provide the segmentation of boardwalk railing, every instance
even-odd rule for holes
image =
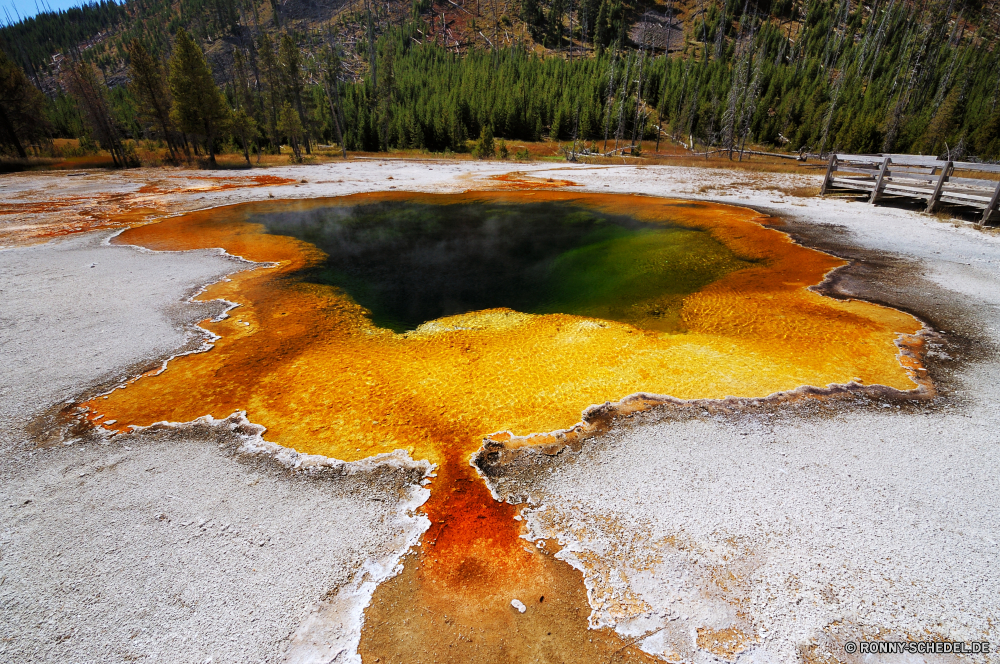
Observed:
[[[984,210],[977,226],[1000,220],[1000,180],[957,177],[953,175],[955,171],[1000,174],[1000,165],[995,165],[966,162],[940,161],[930,157],[900,154],[864,155],[832,154],[821,191],[822,196],[834,188],[871,192],[868,201],[874,205],[882,196],[898,196],[927,200],[926,212],[934,212],[941,202],[975,207]]]

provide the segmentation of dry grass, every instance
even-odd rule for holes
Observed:
[[[821,191],[821,187],[813,185],[799,185],[785,186],[763,182],[758,182],[755,188],[761,191],[776,191],[788,196],[803,198],[807,198],[819,196]]]
[[[960,177],[973,179],[990,180],[995,181],[1000,180],[1000,173],[996,173],[980,171],[961,170],[957,169],[952,174],[953,177]]]
[[[801,162],[794,160],[759,156],[749,159],[745,156],[743,161],[731,160],[726,156],[714,155],[707,157],[695,157],[684,153],[684,155],[644,158],[635,161],[645,164],[669,165],[700,168],[728,169],[754,173],[787,173],[815,175],[824,173],[827,165],[816,161],[808,162]]]
[[[791,187],[786,187],[781,189],[785,194],[793,197],[806,198],[814,197],[820,195],[821,188],[818,186],[795,186]]]
[[[955,216],[952,211],[942,210],[929,214],[933,219],[939,222],[946,223],[952,223],[956,221]]]
[[[725,155],[693,156],[681,146],[661,141],[657,153],[655,142],[646,141],[641,144],[644,154],[639,157],[627,156],[605,157],[577,155],[577,163],[600,165],[659,165],[736,170],[749,173],[782,173],[815,174],[824,172],[825,164],[816,161],[804,162],[765,156],[745,156],[741,162],[737,157],[731,160]],[[507,141],[510,163],[517,163],[513,156],[523,150],[529,154],[527,161],[564,163],[573,146],[571,141]],[[249,166],[241,152],[216,153],[216,168],[223,169],[263,168],[293,165],[291,150],[285,146],[280,154],[251,154]],[[113,167],[109,154],[103,150],[94,155],[56,159],[33,158],[23,164],[10,164],[9,170],[24,170],[30,168],[90,168]],[[463,161],[474,159],[470,151],[475,141],[469,141],[469,152],[433,152],[423,149],[396,150],[388,152],[348,152],[348,159],[423,159],[432,160],[451,159]],[[178,166],[208,168],[207,160],[203,154],[177,164],[170,161],[167,149],[147,141],[138,141],[134,146],[143,166],[156,168]],[[311,155],[304,155],[303,164],[319,164],[339,161],[344,159],[338,146],[315,145]],[[58,139],[56,147],[62,152],[78,147],[74,139]],[[604,143],[579,141],[577,151],[590,147],[602,149]],[[785,192],[795,196],[810,196],[814,193],[791,188]]]

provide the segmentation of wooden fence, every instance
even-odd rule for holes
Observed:
[[[821,190],[822,196],[834,188],[870,192],[869,203],[875,203],[884,196],[910,197],[927,200],[926,212],[934,212],[941,202],[975,207],[983,210],[978,227],[1000,219],[1000,180],[953,176],[955,171],[1000,174],[1000,165],[983,164],[967,162],[940,161],[930,157],[900,154],[864,155],[832,154]]]

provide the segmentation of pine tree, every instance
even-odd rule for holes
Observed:
[[[421,32],[419,20],[399,24],[370,0],[336,20],[340,27],[353,17],[352,54],[361,66],[334,75],[302,71],[319,44],[315,35],[292,33],[284,38],[257,15],[268,3],[227,0],[142,0],[125,11],[108,0],[93,5],[0,28],[0,43],[33,83],[47,86],[54,74],[51,53],[90,40],[86,58],[94,64],[99,95],[88,95],[88,108],[58,93],[44,104],[59,136],[102,135],[92,126],[100,97],[120,136],[164,132],[155,110],[137,87],[104,89],[103,70],[112,76],[134,36],[156,61],[182,24],[193,34],[212,36],[222,57],[235,45],[229,80],[232,104],[254,118],[273,146],[279,144],[278,117],[285,100],[297,111],[305,142],[337,135],[343,147],[372,150],[404,146],[464,150],[468,137],[491,125],[497,137],[525,139],[547,135],[593,140],[614,133],[619,142],[641,137],[647,115],[686,142],[725,143],[738,150],[751,135],[757,140],[790,148],[943,152],[945,141],[953,151],[965,145],[983,160],[999,157],[1000,51],[996,48],[995,25],[978,2],[877,0],[873,5],[842,0],[776,0],[767,11],[767,3],[720,0],[690,2],[686,45],[656,43],[659,54],[669,45],[676,52],[640,63],[626,31],[644,6],[622,0],[523,0],[519,5],[503,4],[504,12],[520,10],[536,40],[552,46],[564,45],[565,24],[597,47],[598,57],[540,58],[524,47],[504,48],[497,38],[498,4],[476,5],[476,17],[492,14],[491,51],[463,48],[460,55],[439,44],[440,31]],[[174,121],[174,150],[187,138]],[[3,141],[10,154],[19,152],[5,129]],[[627,62],[629,71],[641,72],[641,83],[623,75]],[[428,11],[431,2],[416,0],[414,11]],[[671,16],[673,0],[659,6]],[[240,26],[244,12],[253,27]],[[615,45],[616,59],[603,46]],[[960,99],[948,100],[957,87]]]
[[[261,34],[259,48],[260,59],[265,86],[264,97],[265,111],[268,137],[274,146],[279,145],[278,129],[277,131],[278,118],[282,104],[281,85],[281,76],[277,57],[270,39],[266,34]]]
[[[303,105],[303,87],[301,63],[298,47],[288,33],[282,36],[279,48],[279,62],[285,90],[285,98],[294,108],[298,114],[301,126],[305,129],[309,127],[309,119]],[[304,136],[305,150],[307,154],[312,154],[308,132]]]
[[[222,132],[229,117],[229,111],[212,75],[201,49],[185,30],[181,28],[177,35],[173,55],[170,61],[169,88],[173,97],[175,116],[183,131],[204,137],[210,165],[216,166],[214,141]]]
[[[128,48],[130,59],[129,67],[130,79],[130,89],[140,103],[141,115],[143,120],[157,127],[167,144],[171,159],[176,160],[176,149],[172,132],[173,128],[169,116],[170,104],[168,92],[166,88],[162,67],[149,53],[138,39],[133,39]]]
[[[533,39],[540,42],[545,32],[544,25],[545,23],[543,10],[538,0],[522,0],[521,7],[521,18],[526,24]]]
[[[234,136],[240,140],[241,145],[248,167],[250,164],[249,147],[252,142],[256,140],[259,134],[259,130],[256,122],[251,115],[249,115],[243,107],[233,112],[230,122],[230,127]]]
[[[946,150],[946,145],[961,114],[963,101],[960,86],[955,86],[938,109],[919,142],[922,151],[932,155],[943,154]]]
[[[278,127],[279,133],[287,138],[293,150],[293,161],[297,163],[302,162],[301,143],[303,130],[301,122],[298,114],[286,100],[282,106],[279,114]]]
[[[251,78],[246,56],[243,49],[237,48],[233,52],[233,88],[234,107],[242,108],[256,120],[259,116],[260,104],[258,92]]]
[[[547,19],[548,28],[545,40],[547,44],[556,48],[560,48],[562,44],[563,30],[563,16],[565,12],[565,8],[563,0],[552,0],[549,10],[548,21]]]
[[[4,51],[0,48],[0,147],[13,149],[19,158],[27,158],[25,144],[39,139],[44,135],[47,123],[44,118],[43,108],[45,97],[33,86],[22,68],[9,59]]]
[[[338,52],[334,47],[326,46],[322,53],[322,81],[331,112],[338,143],[340,144],[343,157],[347,159],[347,154],[342,125],[344,115],[341,101],[340,88],[340,75],[342,68],[342,63]]]
[[[495,148],[493,131],[491,126],[487,125],[482,128],[479,140],[474,150],[474,156],[479,159],[491,159],[495,157]]]
[[[69,88],[83,112],[91,131],[97,138],[102,148],[109,152],[116,167],[123,168],[136,165],[130,155],[126,155],[122,142],[120,129],[110,111],[106,95],[106,86],[102,84],[92,63],[76,62],[69,69]]]
[[[395,64],[396,56],[396,46],[394,42],[390,42],[385,49],[379,67],[381,73],[377,83],[372,82],[375,89],[376,105],[375,110],[378,120],[378,128],[379,144],[381,149],[388,150],[394,142],[390,134],[390,129],[394,119],[394,97],[396,86]]]
[[[621,0],[602,0],[598,11],[594,30],[595,44],[605,47],[624,36],[625,28],[625,15]]]

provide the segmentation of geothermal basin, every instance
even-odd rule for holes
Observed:
[[[862,612],[802,614],[813,624],[809,649],[778,618],[761,617],[761,571],[777,563],[754,536],[706,535],[697,524],[666,526],[663,504],[679,515],[699,504],[706,516],[733,497],[709,499],[682,476],[663,477],[669,469],[699,467],[716,479],[727,465],[774,497],[783,493],[770,475],[729,457],[784,426],[839,426],[855,412],[933,412],[942,385],[930,379],[926,357],[939,341],[921,316],[882,297],[857,298],[830,285],[850,262],[795,240],[773,215],[729,204],[620,194],[536,190],[447,193],[381,192],[214,207],[132,227],[110,239],[107,251],[197,252],[221,248],[230,257],[227,279],[213,281],[191,303],[225,303],[198,322],[210,344],[65,404],[56,418],[76,438],[114,446],[168,435],[232,442],[240,459],[255,445],[291,469],[338,468],[345,478],[389,466],[419,473],[415,485],[386,494],[406,512],[405,537],[379,569],[316,593],[310,618],[292,609],[293,634],[278,648],[290,662],[338,655],[368,661],[700,661],[704,658],[811,656],[879,627]],[[753,453],[769,464],[812,448],[817,459],[852,446],[817,435],[782,454],[765,446]],[[744,516],[777,510],[761,497],[756,505],[735,477],[727,480]],[[582,480],[588,468],[618,474]],[[694,448],[683,442],[693,435],[713,440]]]

